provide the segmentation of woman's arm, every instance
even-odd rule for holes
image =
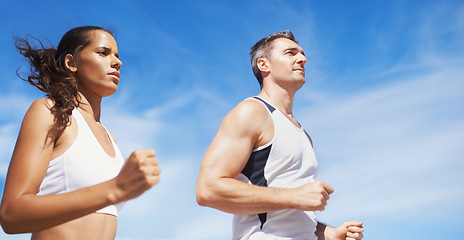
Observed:
[[[57,132],[53,127],[54,116],[50,111],[51,101],[47,99],[39,99],[33,103],[24,118],[10,164],[5,185],[3,197],[0,208],[0,222],[5,232],[12,233],[34,232],[49,228],[96,211],[106,206],[133,198],[141,194],[159,181],[158,175],[159,171],[153,150],[141,151],[132,154],[118,176],[111,180],[89,187],[80,189],[72,192],[54,195],[36,196],[37,191],[46,173],[56,140]]]

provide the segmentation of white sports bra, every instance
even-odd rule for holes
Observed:
[[[50,161],[46,174],[38,190],[37,195],[44,195],[57,194],[74,191],[78,189],[98,184],[113,178],[119,173],[124,163],[124,160],[120,151],[108,131],[106,131],[111,141],[116,154],[114,158],[108,155],[101,146],[83,117],[77,109],[73,109],[72,115],[76,121],[78,130],[76,138],[71,146],[61,155]],[[122,202],[114,205],[110,205],[97,211],[97,213],[103,213],[117,216],[117,213],[126,202]]]

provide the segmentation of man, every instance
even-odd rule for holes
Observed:
[[[302,49],[289,30],[268,36],[254,45],[250,53],[253,71],[261,86],[261,91],[258,96],[246,100],[238,104],[224,119],[218,132],[203,159],[197,183],[197,202],[202,206],[208,206],[226,212],[235,214],[233,224],[233,239],[320,239],[347,240],[362,239],[362,222],[347,222],[336,228],[317,222],[314,212],[324,210],[330,195],[334,190],[330,185],[315,180],[317,165],[310,138],[292,115],[293,100],[296,92],[305,84],[305,64],[307,60]]]

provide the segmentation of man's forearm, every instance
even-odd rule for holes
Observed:
[[[288,208],[291,206],[283,199],[288,199],[290,189],[285,189],[271,188],[252,185],[233,179],[220,179],[211,184],[210,182],[209,187],[197,186],[197,202],[202,206],[208,206],[229,213],[243,215],[255,214]]]
[[[330,240],[330,234],[334,229],[334,228],[322,223],[318,222],[316,227],[316,231],[315,233],[318,238],[318,240]]]

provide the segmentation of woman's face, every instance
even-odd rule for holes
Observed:
[[[103,97],[110,96],[116,92],[120,75],[119,70],[122,64],[122,63],[119,59],[117,44],[112,35],[105,31],[101,30],[96,30],[87,32],[90,42],[82,51],[75,66],[76,68],[75,72],[80,91],[86,95],[90,96]]]

